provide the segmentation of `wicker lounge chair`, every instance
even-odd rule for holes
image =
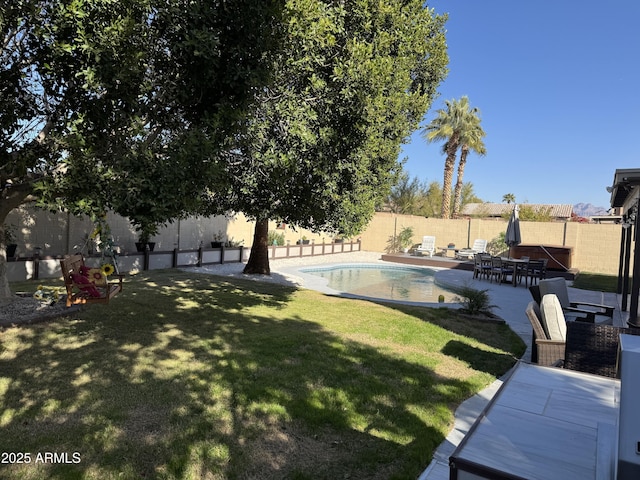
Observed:
[[[565,339],[561,338],[551,339],[549,335],[543,326],[541,312],[536,303],[532,301],[528,305],[526,309],[526,314],[533,328],[532,343],[531,362],[546,366],[557,366],[561,364],[565,356]]]

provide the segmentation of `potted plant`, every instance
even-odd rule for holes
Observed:
[[[4,240],[6,252],[6,257],[11,258],[15,256],[17,245],[15,242],[15,226],[11,224],[4,224]]]
[[[297,241],[297,244],[302,244],[306,245],[310,243],[309,239],[305,236],[302,236],[300,240]]]
[[[214,248],[222,248],[224,239],[224,235],[222,231],[218,229],[218,232],[213,235],[213,240],[211,243],[211,247]]]
[[[143,252],[148,249],[149,251],[153,251],[155,247],[155,242],[150,242],[150,238],[156,235],[158,230],[157,224],[150,222],[141,222],[137,228],[137,230],[139,233],[139,241],[135,244],[138,252]]]
[[[413,230],[411,226],[402,228],[397,237],[397,243],[400,249],[402,249],[404,253],[408,252],[409,248],[412,244]]]

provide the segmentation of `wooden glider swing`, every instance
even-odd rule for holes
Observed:
[[[67,294],[66,305],[68,307],[75,304],[98,303],[106,304],[113,297],[122,291],[124,274],[116,274],[117,281],[110,283],[100,268],[92,268],[85,266],[83,255],[77,254],[67,257],[60,262]]]

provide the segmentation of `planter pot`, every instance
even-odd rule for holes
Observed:
[[[149,251],[154,251],[155,246],[155,242],[149,242],[147,243]]]
[[[15,257],[16,250],[17,248],[17,244],[10,244],[6,246],[6,257],[9,258]]]
[[[211,247],[214,248],[222,248],[223,245],[222,242],[214,241],[211,242]]]
[[[306,245],[310,244],[310,240],[299,240],[295,243],[299,245],[301,244]]]
[[[147,247],[147,244],[142,242],[135,242],[136,250],[138,252],[145,252]]]
[[[344,239],[334,239],[334,243],[343,243]]]

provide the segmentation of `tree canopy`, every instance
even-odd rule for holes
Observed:
[[[447,58],[443,29],[444,19],[415,0],[386,2],[354,0],[331,2],[316,0],[288,0],[281,35],[285,40],[281,51],[272,58],[270,82],[259,93],[246,120],[247,124],[243,134],[237,136],[234,146],[223,154],[224,174],[212,188],[209,202],[214,208],[241,211],[257,221],[252,251],[245,273],[268,273],[267,242],[267,220],[272,219],[318,231],[333,231],[349,236],[359,232],[368,222],[381,198],[386,196],[400,169],[397,161],[401,144],[417,126],[432,102],[437,86],[446,73]]]
[[[397,158],[400,144],[418,125],[446,72],[447,58],[443,27],[445,18],[436,15],[417,0],[380,2],[372,0],[230,0],[223,2],[183,0],[17,0],[0,8],[0,28],[5,46],[0,57],[0,87],[3,93],[0,114],[0,226],[11,210],[31,199],[50,207],[57,205],[76,213],[102,214],[107,208],[130,218],[141,230],[189,213],[242,211],[262,226],[268,217],[315,229],[354,233],[367,223],[379,198],[387,193],[398,171]],[[6,280],[4,250],[0,247],[0,298],[10,294]]]
[[[204,188],[217,169],[211,153],[226,146],[226,140],[242,127],[243,112],[258,88],[267,81],[268,69],[264,61],[266,51],[277,46],[279,38],[272,27],[279,22],[282,1],[238,0],[223,3],[180,0],[73,0],[13,0],[0,6],[0,27],[3,43],[0,59],[0,229],[9,212],[26,201],[38,201],[43,205],[60,204],[74,213],[100,214],[108,207],[142,225],[166,221],[195,206],[193,192]],[[9,296],[4,251],[0,243],[0,298]]]

